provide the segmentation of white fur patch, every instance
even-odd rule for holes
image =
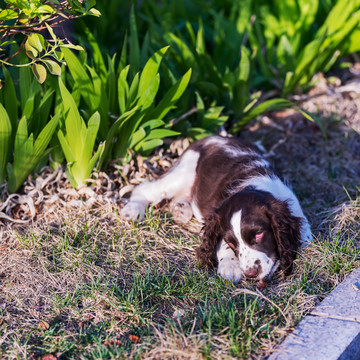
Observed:
[[[277,199],[283,201],[287,201],[289,205],[289,208],[293,216],[304,218],[303,224],[301,230],[301,237],[302,247],[312,242],[313,239],[309,222],[303,212],[299,202],[297,198],[291,189],[287,186],[276,176],[272,177],[268,176],[257,176],[246,181],[242,183],[242,187],[253,186],[255,189],[265,191],[270,193]]]
[[[231,280],[235,283],[240,281],[242,279],[243,275],[240,265],[239,259],[236,256],[234,252],[224,240],[222,239],[217,246],[217,254],[216,252],[218,262],[218,266],[217,273],[222,277],[227,280]]]
[[[198,207],[194,198],[193,197],[191,204],[192,209],[193,213],[193,214],[198,221],[202,223],[203,221],[203,217]]]
[[[195,180],[197,163],[200,155],[198,152],[191,150],[187,150],[183,155],[177,164],[162,177],[155,181],[149,182],[145,182],[137,186],[132,193],[129,203],[121,210],[121,216],[128,220],[142,220],[145,212],[146,206],[150,203],[158,203],[164,199],[179,198],[191,201],[191,190]]]
[[[246,273],[250,269],[255,266],[255,262],[259,259],[261,267],[261,272],[256,279],[262,279],[267,276],[272,274],[278,266],[277,262],[275,262],[270,258],[263,252],[253,249],[243,241],[241,234],[241,222],[242,212],[240,209],[238,212],[234,213],[230,221],[235,235],[238,240],[239,244],[239,255],[240,267],[242,272]]]

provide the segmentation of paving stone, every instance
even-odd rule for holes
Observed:
[[[270,356],[268,360],[337,360],[343,353],[346,348],[350,345],[352,341],[360,332],[360,323],[351,321],[347,321],[310,315],[303,319],[293,333],[288,336],[275,353]]]
[[[360,268],[353,272],[338,286],[306,317],[302,320],[292,334],[290,334],[274,353],[270,356],[268,360],[360,360]]]
[[[322,316],[334,318],[360,322],[360,268],[355,270],[338,286],[312,311],[312,315]]]

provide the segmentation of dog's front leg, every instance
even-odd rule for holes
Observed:
[[[240,266],[240,261],[236,256],[234,252],[226,242],[222,239],[217,246],[216,254],[218,262],[218,269],[217,271],[220,276],[227,280],[231,280],[235,283],[240,281],[243,276]]]

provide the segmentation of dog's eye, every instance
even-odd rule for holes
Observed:
[[[262,232],[260,233],[256,233],[254,238],[256,243],[258,243],[262,240],[264,233]]]

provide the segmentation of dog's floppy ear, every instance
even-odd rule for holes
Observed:
[[[214,255],[217,244],[220,239],[222,232],[220,222],[220,216],[215,211],[211,215],[207,216],[204,220],[204,225],[202,229],[201,244],[196,250],[197,257],[203,266],[212,268],[212,267],[216,266],[216,261]]]
[[[301,231],[302,218],[296,217],[292,215],[286,202],[272,199],[268,215],[271,220],[271,226],[276,241],[279,254],[281,267],[285,275],[287,276],[291,274],[293,267],[293,262],[296,256],[297,251],[300,245],[301,234],[300,229]]]

